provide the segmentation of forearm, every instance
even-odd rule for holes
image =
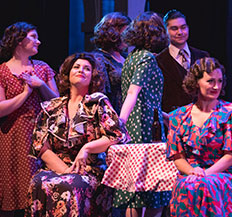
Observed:
[[[109,140],[109,138],[105,136],[104,136],[99,139],[95,140],[85,144],[83,147],[83,149],[84,149],[89,153],[98,153],[105,152],[110,145],[114,143],[113,142]]]
[[[29,95],[30,94],[26,92],[22,92],[22,93],[18,95],[13,98],[0,101],[0,117],[4,117],[4,116],[8,115],[13,112],[20,107],[21,107],[24,102],[25,102]]]
[[[175,165],[179,171],[183,174],[188,175],[190,175],[190,173],[193,169],[193,167],[185,160],[187,159],[182,158],[178,158],[180,159],[177,159],[174,161]]]
[[[232,153],[228,153],[226,154],[213,165],[209,168],[205,170],[206,175],[214,174],[217,173],[222,172],[229,168],[231,165],[232,167]]]
[[[68,165],[67,165],[52,151],[48,149],[49,150],[47,150],[41,155],[41,159],[45,162],[46,166],[51,170],[56,172],[57,173],[63,173],[68,167]]]
[[[130,95],[132,94],[128,94],[124,102],[120,113],[120,118],[124,121],[122,122],[126,123],[130,114],[136,103],[136,98],[132,98],[134,97]]]
[[[58,91],[54,88],[55,89],[50,88],[44,81],[39,88],[39,90],[44,100],[50,100],[50,99],[58,97],[59,95]]]
[[[124,123],[126,123],[130,114],[134,107],[136,103],[137,99],[137,97],[141,89],[141,87],[136,85],[131,84],[129,88],[127,94],[126,98],[124,102],[120,113],[120,117]]]

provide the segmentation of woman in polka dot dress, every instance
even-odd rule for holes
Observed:
[[[42,99],[46,100],[59,96],[54,77],[54,72],[45,62],[37,60],[32,60],[30,57],[37,54],[40,43],[35,26],[24,22],[18,22],[6,28],[2,39],[0,43],[0,58],[5,61],[0,66],[0,150],[1,148],[0,157],[0,216],[18,216],[23,215],[23,211],[30,180],[32,173],[36,170],[34,162],[29,161],[28,154],[35,119],[41,108],[40,103]]]
[[[125,61],[122,71],[122,93],[124,102],[121,110],[120,117],[128,125],[126,125],[132,139],[132,143],[152,143],[152,129],[154,108],[158,111],[158,115],[161,126],[161,140],[165,142],[165,137],[162,112],[161,107],[161,102],[163,90],[163,75],[157,64],[154,54],[158,52],[167,45],[168,42],[166,32],[161,18],[155,12],[144,12],[134,20],[129,28],[124,32],[123,37],[124,41],[130,45],[135,47],[133,51],[130,53]],[[161,213],[162,207],[167,205],[171,196],[171,192],[157,192],[153,191],[149,192],[130,192],[119,190],[117,190],[114,199],[114,207],[127,207],[126,216],[141,216],[143,207],[146,207],[145,216],[152,216],[156,213]]]

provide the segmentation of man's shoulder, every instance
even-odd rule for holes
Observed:
[[[191,54],[197,55],[203,57],[209,57],[210,56],[208,52],[204,50],[199,49],[191,46],[189,46],[189,51],[190,49]]]
[[[170,56],[169,52],[169,48],[168,47],[164,49],[159,53],[158,53],[156,57],[157,61],[167,57],[168,56]]]

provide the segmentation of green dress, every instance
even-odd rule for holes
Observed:
[[[161,105],[163,89],[163,76],[162,72],[158,66],[155,56],[149,51],[142,49],[134,49],[128,56],[124,63],[122,71],[122,89],[123,103],[126,97],[129,86],[132,84],[142,87],[141,91],[139,92],[135,106],[130,114],[126,125],[132,140],[131,143],[152,143],[152,129],[154,108],[158,110],[158,115],[161,126],[161,139],[164,143],[166,140],[164,131],[163,120]],[[168,205],[169,201],[171,198],[171,191],[159,192],[152,191],[146,192],[131,192],[120,190],[114,192],[114,199],[113,206],[117,208],[139,208],[144,207],[153,208],[157,208]]]
[[[150,52],[146,50],[136,49],[130,53],[125,61],[122,71],[122,87],[123,103],[126,97],[129,86],[132,84],[142,87],[142,88],[138,95],[136,104],[133,109],[129,116],[127,123],[127,128],[130,134],[132,139],[131,143],[152,143],[152,129],[154,108],[158,110],[158,114],[159,120],[161,124],[161,141],[166,141],[165,136],[163,124],[163,119],[161,107],[161,103],[163,90],[163,76],[162,72],[158,66],[157,62],[154,55]]]

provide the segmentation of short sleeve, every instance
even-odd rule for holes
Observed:
[[[0,65],[0,86],[5,89],[6,87],[6,76],[4,72],[3,67],[4,66]]]
[[[131,140],[128,132],[126,128],[124,123],[120,120],[117,114],[110,103],[107,97],[105,97],[100,100],[98,108],[98,116],[101,134],[103,137],[103,135],[109,138],[112,142],[117,143],[126,143],[130,141]]]
[[[46,76],[46,80],[49,81],[53,79],[55,75],[55,71],[47,64],[45,62],[45,68]]]
[[[43,61],[37,60],[32,60],[33,62],[33,64],[35,68],[35,72],[37,76],[43,79],[46,83],[54,78],[55,74],[55,72],[48,64]]]
[[[167,137],[167,157],[169,160],[173,160],[174,155],[184,152],[184,151],[181,140],[180,135],[178,133],[178,124],[179,122],[177,117],[174,117],[170,116],[169,125],[169,129]]]
[[[224,140],[223,144],[224,144],[222,149],[228,151],[232,151],[232,114],[230,114],[230,115],[227,122],[224,125]]]
[[[151,53],[150,55],[145,53],[145,55],[138,61],[136,63],[135,72],[134,70],[133,76],[131,80],[131,84],[133,84],[142,87],[146,85],[147,85],[148,81],[153,74],[152,71],[155,70],[156,70],[156,65],[158,68],[158,65],[154,56]]]
[[[48,132],[47,121],[48,115],[42,110],[37,117],[35,125],[33,132],[32,139],[32,144],[31,144],[29,156],[32,157],[37,158],[41,156],[47,149],[51,149],[51,148],[48,142]]]

